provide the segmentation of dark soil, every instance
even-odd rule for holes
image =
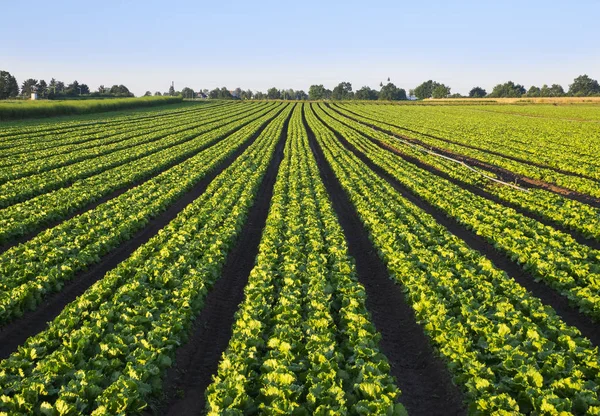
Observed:
[[[190,190],[175,202],[164,212],[150,221],[146,227],[138,232],[129,240],[102,258],[100,262],[89,267],[89,269],[78,274],[59,292],[49,296],[33,311],[28,312],[19,318],[0,329],[0,359],[6,358],[25,342],[27,338],[44,330],[47,326],[47,322],[51,321],[63,310],[65,306],[87,290],[92,285],[122,261],[129,257],[137,248],[145,243],[178,215],[183,209],[197,198],[202,195],[213,179],[225,169],[251,145],[256,139],[275,115],[261,126],[260,130],[242,144],[234,153],[213,169]]]
[[[404,139],[441,154],[464,162],[470,165],[484,169],[494,173],[504,181],[517,183],[521,186],[544,189],[555,193],[570,199],[585,203],[596,208],[600,208],[600,198],[594,197],[584,194],[553,184],[518,174],[508,170],[479,160],[474,158],[455,153],[445,149],[429,145],[419,140],[407,136],[399,135],[391,131],[366,123],[354,118],[350,118],[354,121],[370,127],[376,130],[392,136]],[[336,111],[334,107],[328,106],[334,111],[344,117],[349,117]]]
[[[545,304],[551,306],[562,319],[566,323],[579,329],[583,336],[587,337],[595,346],[600,345],[600,326],[593,322],[591,318],[579,312],[576,308],[571,306],[568,300],[553,289],[542,282],[536,282],[533,276],[521,268],[518,264],[502,254],[483,238],[459,223],[454,218],[448,217],[446,213],[422,199],[370,160],[355,148],[344,138],[335,132],[336,136],[346,148],[353,152],[356,156],[387,182],[405,198],[430,215],[438,222],[463,241],[471,248],[479,252],[492,261],[495,266],[503,271]]]
[[[164,394],[160,403],[154,403],[145,415],[195,415],[202,414],[206,406],[204,394],[212,379],[212,375],[217,373],[218,365],[231,337],[235,313],[244,297],[244,291],[250,272],[254,266],[262,233],[265,226],[279,166],[283,158],[283,153],[289,120],[287,118],[274,155],[259,188],[256,199],[248,214],[247,221],[240,233],[240,237],[228,256],[220,277],[207,295],[204,306],[198,318],[194,323],[188,342],[177,350],[175,364],[167,372],[164,387]]]
[[[352,128],[352,126],[346,125],[349,128],[354,130],[359,134],[368,139],[383,149],[387,150],[397,155],[406,161],[415,165],[418,167],[447,180],[454,184],[463,188],[474,194],[482,197],[504,206],[511,208],[521,214],[569,235],[580,244],[585,245],[600,251],[600,241],[586,237],[575,230],[570,229],[563,225],[550,219],[545,218],[514,203],[502,199],[477,186],[473,185],[452,177],[446,173],[433,166],[421,161],[414,157],[404,153],[400,150],[359,131]]]
[[[115,190],[95,201],[85,205],[71,213],[63,216],[61,218],[47,223],[26,233],[25,235],[15,238],[11,242],[4,244],[0,244],[0,254],[15,246],[26,242],[30,240],[40,233],[46,230],[54,227],[63,222],[82,214],[95,208],[99,205],[112,199],[117,197],[122,194],[146,181],[158,175],[177,164],[181,163],[188,159],[218,143],[218,140],[200,147],[195,153],[190,155],[181,157],[157,171],[135,181],[121,188]],[[250,121],[231,130],[228,134],[232,134],[239,130],[252,121]],[[243,114],[246,116],[257,113],[258,111]],[[188,140],[192,140],[199,136],[194,136]]]
[[[412,309],[405,300],[401,287],[390,279],[387,269],[370,240],[367,232],[348,198],[325,158],[312,132],[304,119],[305,127],[309,134],[311,148],[317,161],[322,178],[344,232],[351,256],[356,260],[356,267],[359,281],[365,288],[367,296],[367,308],[371,315],[372,321],[381,335],[380,348],[387,357],[391,365],[391,372],[402,392],[400,400],[410,415],[464,415],[466,411],[459,388],[453,384],[452,379],[443,361],[436,356],[426,335],[417,323]]]
[[[376,121],[382,122],[390,126],[396,127],[414,134],[418,134],[448,143],[475,150],[485,153],[501,157],[521,163],[545,169],[548,169],[565,175],[579,177],[591,180],[599,183],[598,179],[591,176],[562,169],[548,165],[517,157],[472,145],[470,145],[445,138],[428,133],[421,132],[416,130],[379,120]],[[374,118],[362,115],[362,117],[373,120],[376,120]],[[347,109],[345,110],[357,116],[358,114]]]

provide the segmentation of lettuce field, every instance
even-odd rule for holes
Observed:
[[[491,104],[405,105],[353,101],[299,102],[251,101],[207,101],[169,108],[0,124],[0,415],[484,415],[600,415],[600,105]]]

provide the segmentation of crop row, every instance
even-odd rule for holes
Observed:
[[[151,113],[152,116],[147,115],[130,118],[125,121],[117,122],[118,118],[95,119],[96,123],[87,123],[79,122],[80,127],[66,128],[58,128],[50,131],[37,133],[35,130],[23,129],[22,137],[0,140],[0,148],[2,152],[0,159],[6,159],[11,160],[15,157],[27,157],[31,153],[52,152],[52,148],[58,151],[62,148],[78,144],[83,147],[96,142],[108,142],[117,134],[133,130],[141,126],[155,123],[160,125],[171,120],[183,117],[190,114],[208,112],[215,110],[220,106],[209,105],[189,108],[182,111],[165,111],[157,113]]]
[[[207,392],[208,415],[261,413],[266,414],[403,414],[403,406],[394,402],[399,393],[390,375],[387,360],[377,349],[378,335],[366,312],[364,288],[356,281],[354,265],[347,252],[344,236],[330,205],[315,162],[310,152],[306,132],[302,124],[302,109],[298,105],[290,121],[284,159],[281,164],[274,190],[274,194],[255,267],[251,272],[245,291],[245,298],[237,313],[232,336],[217,373]]]
[[[593,415],[599,413],[600,362],[597,349],[574,328],[566,325],[556,314],[499,270],[489,261],[441,226],[430,216],[406,200],[341,144],[330,130],[308,109],[307,120],[324,154],[370,235],[392,278],[401,284],[418,320],[453,374],[455,382],[464,389],[471,414],[509,414],[534,412],[541,415],[553,415],[562,412]]]
[[[600,197],[600,188],[597,181],[583,177],[568,175],[549,168],[544,168],[512,160],[508,158],[445,141],[439,140],[413,130],[408,131],[399,126],[399,122],[395,120],[393,114],[386,114],[384,123],[368,116],[359,115],[355,112],[356,108],[352,107],[353,112],[348,112],[345,107],[336,106],[336,110],[347,116],[394,133],[419,140],[424,143],[448,150],[460,155],[468,156],[492,165],[506,169],[517,174],[554,184],[588,195],[598,198]],[[494,138],[498,141],[503,140],[502,136]],[[423,119],[428,118],[423,115]]]
[[[373,129],[331,110],[326,106],[319,106],[323,111],[333,118],[381,144],[399,151],[405,155],[418,160],[446,174],[452,178],[466,184],[478,187],[506,202],[517,206],[525,211],[539,216],[575,231],[587,238],[593,238],[600,242],[600,209],[591,206],[542,189],[530,189],[526,192],[507,186],[501,185],[487,179],[464,166],[448,160],[425,152],[406,144],[394,137]],[[493,178],[495,177],[494,173],[479,169],[481,173]]]
[[[132,238],[134,234],[191,188],[260,130],[262,126],[275,116],[276,110],[250,123],[218,143],[117,197],[40,234],[27,242],[9,249],[0,255],[0,325],[30,309],[35,308],[48,293],[60,291],[62,285],[78,272],[99,261],[100,257]]]
[[[46,224],[62,220],[83,207],[100,199],[119,189],[136,184],[189,157],[210,146],[254,120],[258,119],[274,109],[270,106],[263,106],[259,112],[231,122],[180,144],[172,146],[129,163],[108,170],[99,174],[74,182],[71,186],[37,196],[33,198],[0,210],[0,243],[9,243],[12,239],[35,232]]]
[[[200,107],[197,111],[181,114],[177,113],[172,116],[141,121],[137,123],[128,125],[124,128],[108,128],[99,130],[97,126],[93,135],[82,137],[79,133],[75,134],[71,133],[63,141],[50,143],[40,142],[28,143],[18,147],[13,147],[8,150],[4,150],[0,159],[0,170],[3,176],[14,178],[25,175],[28,171],[39,172],[68,163],[73,163],[87,158],[96,157],[106,153],[136,144],[135,138],[151,132],[168,128],[172,129],[174,125],[182,125],[201,121],[205,122],[224,111],[220,108]]]
[[[157,133],[148,133],[151,142],[134,147],[121,150],[89,160],[85,160],[35,175],[14,180],[0,185],[0,207],[5,207],[64,186],[68,186],[77,180],[89,177],[93,175],[138,159],[156,152],[190,140],[202,134],[210,131],[223,125],[235,122],[247,116],[247,111],[242,111],[224,115],[217,121],[206,124],[201,123],[197,126],[177,127]],[[260,111],[259,107],[254,112]]]
[[[104,116],[100,118],[96,116],[71,119],[67,121],[52,120],[19,121],[14,127],[4,126],[0,135],[0,148],[10,148],[15,143],[24,143],[29,142],[33,144],[44,142],[50,143],[65,136],[80,135],[84,136],[97,134],[99,126],[111,129],[125,127],[130,124],[136,124],[143,120],[158,119],[188,112],[197,111],[199,107],[213,107],[225,104],[223,103],[209,102],[198,105],[190,105],[174,106],[157,110],[144,109],[140,112],[134,112],[120,113],[113,116]]]
[[[176,219],[72,303],[50,324],[48,329],[31,338],[16,352],[0,363],[0,385],[4,394],[0,397],[0,411],[33,415],[86,414],[100,415],[132,413],[144,408],[149,395],[160,392],[162,372],[170,365],[177,345],[184,341],[190,325],[203,306],[206,294],[219,276],[228,252],[241,230],[281,135],[285,120],[291,110],[290,106],[270,123],[253,144],[209,185],[204,194],[184,209]],[[195,169],[186,169],[181,181]],[[163,193],[169,189],[165,183]]]
[[[431,133],[449,140],[458,145],[474,146],[483,151],[499,152],[504,155],[539,164],[548,167],[589,176],[600,179],[600,166],[592,151],[600,149],[592,138],[600,134],[600,128],[593,123],[583,123],[574,121],[542,120],[531,118],[519,118],[509,115],[477,112],[470,108],[428,108],[415,111],[411,108],[396,112],[393,106],[362,106],[370,115],[393,124],[401,120],[401,126],[424,133]],[[577,160],[576,164],[571,162]]]
[[[317,114],[323,118],[326,123],[339,132],[355,148],[414,193],[490,242],[495,248],[521,265],[524,270],[556,289],[579,307],[581,311],[600,321],[600,252],[578,243],[570,236],[522,215],[516,211],[474,194],[446,180],[428,172],[381,148],[363,136],[317,109]]]

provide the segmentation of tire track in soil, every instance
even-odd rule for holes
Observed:
[[[89,287],[102,278],[110,270],[126,259],[139,247],[144,244],[170,222],[189,204],[202,195],[212,180],[235,161],[258,137],[270,122],[282,112],[284,108],[264,123],[257,132],[250,137],[230,156],[214,168],[190,190],[177,200],[165,211],[149,221],[146,227],[134,234],[132,238],[101,258],[100,262],[90,266],[87,270],[77,274],[65,285],[61,291],[49,296],[33,311],[29,311],[0,329],[0,360],[5,359],[11,354],[31,336],[37,334],[46,328],[48,322],[53,320],[64,308],[68,304],[86,291]]]
[[[151,409],[145,411],[143,415],[192,415],[203,414],[206,406],[204,393],[212,381],[212,375],[216,373],[223,353],[227,348],[232,332],[235,314],[244,298],[244,290],[258,254],[260,242],[270,207],[275,182],[284,153],[284,149],[291,112],[285,122],[273,157],[261,182],[255,201],[249,211],[246,222],[237,241],[228,256],[220,277],[215,283],[207,295],[204,306],[193,326],[188,341],[176,351],[175,365],[168,370],[164,384],[164,395],[160,401],[151,405]]]
[[[13,247],[27,242],[43,232],[75,217],[93,209],[105,202],[115,198],[137,186],[138,186],[152,179],[176,165],[184,162],[201,152],[206,150],[215,145],[224,138],[222,138],[201,146],[200,148],[189,155],[181,157],[165,166],[159,170],[122,187],[121,187],[98,199],[90,202],[82,207],[66,215],[60,219],[44,223],[40,227],[36,228],[22,236],[14,238],[10,243],[0,244],[0,254],[1,254]],[[260,115],[255,119],[251,120],[235,128],[226,134],[228,136],[235,133],[260,117]],[[186,143],[204,135],[212,133],[214,129],[191,138]],[[248,116],[261,112],[259,111],[253,113],[249,111]],[[114,168],[118,168],[126,165],[121,165]],[[277,107],[272,107],[271,111]],[[69,188],[72,184],[64,188]],[[104,173],[100,172],[98,175]]]
[[[434,218],[440,224],[464,242],[471,248],[489,259],[499,269],[503,271],[510,277],[545,304],[551,306],[564,322],[571,326],[578,328],[584,337],[588,338],[594,346],[600,345],[600,336],[599,325],[593,322],[591,318],[581,313],[574,307],[570,305],[568,299],[544,283],[535,281],[533,276],[521,268],[518,264],[502,254],[483,238],[465,227],[453,218],[447,216],[445,212],[435,207],[407,188],[381,168],[375,164],[365,155],[352,146],[343,136],[332,130],[337,138],[343,145],[396,190],[400,195]]]
[[[410,128],[400,126],[368,116],[358,114],[345,108],[343,109],[357,116],[384,123],[390,126],[402,129],[412,133],[422,135],[430,138],[481,152],[508,159],[520,163],[544,169],[547,169],[564,175],[578,177],[590,180],[596,182],[600,182],[600,179],[584,174],[569,171],[559,168],[510,155],[476,146],[465,144],[428,133],[424,133]]]
[[[397,384],[402,392],[399,400],[406,408],[410,415],[422,415],[427,416],[442,415],[446,416],[466,414],[462,393],[457,386],[453,384],[451,376],[442,360],[435,354],[427,337],[417,322],[412,309],[406,301],[400,285],[392,281],[385,265],[379,256],[351,202],[334,174],[317,142],[313,131],[309,128],[303,113],[303,121],[309,137],[310,146],[319,168],[320,174],[346,238],[350,254],[355,260],[358,279],[365,289],[367,294],[366,305],[376,329],[381,335],[380,348],[390,362],[392,375],[396,378]]]
[[[566,198],[578,201],[587,204],[596,208],[600,208],[600,198],[598,198],[575,191],[550,183],[529,177],[517,174],[501,167],[487,163],[471,157],[466,156],[441,148],[429,145],[417,139],[397,134],[393,132],[348,116],[339,112],[328,104],[326,104],[330,109],[340,115],[378,131],[393,137],[404,139],[441,154],[494,173],[503,181],[519,183],[520,186],[531,188],[538,188],[546,190],[562,196]]]
[[[490,193],[483,189],[455,178],[435,167],[414,157],[404,153],[400,150],[358,130],[342,121],[337,120],[353,131],[366,138],[381,148],[395,154],[407,162],[412,164],[430,173],[445,179],[454,184],[478,196],[485,198],[508,208],[512,208],[520,214],[546,225],[571,236],[578,243],[592,248],[596,250],[600,250],[600,241],[590,238],[585,237],[576,230],[572,230],[561,224],[551,219],[547,219],[516,204],[502,199],[497,196]]]

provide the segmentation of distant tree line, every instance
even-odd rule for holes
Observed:
[[[433,80],[425,81],[407,93],[404,89],[398,87],[388,79],[386,83],[381,82],[379,90],[364,86],[354,92],[351,82],[341,82],[332,90],[328,89],[321,84],[309,86],[308,94],[301,90],[270,88],[266,92],[237,89],[229,90],[225,87],[208,90],[201,90],[197,94],[190,88],[184,88],[181,92],[171,91],[164,95],[181,95],[185,98],[201,97],[215,99],[247,100],[251,99],[316,100],[384,100],[395,101],[413,99],[467,98],[542,97],[556,97],[571,96],[575,97],[600,96],[600,87],[597,81],[586,75],[582,75],[574,79],[567,92],[558,83],[551,86],[544,84],[541,88],[533,86],[526,90],[524,86],[511,81],[496,85],[490,93],[478,86],[471,89],[467,97],[457,93],[451,94],[451,87]],[[151,95],[149,91],[145,95]],[[154,95],[160,95],[159,91]]]
[[[366,86],[354,91],[350,82],[341,82],[331,90],[321,85],[311,85],[307,93],[302,90],[271,88],[265,92],[237,89],[231,91],[225,87],[217,88],[212,90],[202,89],[197,92],[188,86],[177,92],[172,84],[165,93],[147,91],[143,96],[181,96],[185,98],[202,98],[240,100],[260,99],[307,100],[389,100],[394,101],[411,99],[448,98],[488,98],[553,97],[577,97],[600,96],[600,85],[597,80],[590,78],[587,74],[576,77],[566,92],[560,84],[532,86],[527,90],[524,86],[511,81],[496,85],[490,93],[478,86],[471,89],[467,97],[456,93],[452,95],[450,86],[431,80],[425,81],[407,93],[403,88],[399,88],[387,78],[387,83],[380,82],[379,91]],[[74,81],[68,85],[53,78],[47,84],[45,80],[27,79],[19,86],[14,76],[5,71],[0,71],[0,99],[15,98],[29,98],[33,92],[37,92],[39,98],[55,99],[75,97],[130,97],[135,96],[123,85],[114,85],[109,88],[102,86],[92,93],[88,85]]]
[[[91,92],[87,84],[80,83],[76,80],[69,84],[52,78],[48,84],[45,80],[27,79],[19,86],[14,76],[6,71],[0,71],[0,99],[19,98],[30,98],[32,93],[36,92],[39,98],[44,99],[55,99],[79,97],[133,97],[134,95],[123,85],[114,85],[108,88],[101,85],[97,91]]]
[[[387,84],[380,83],[380,90],[378,91],[367,86],[364,86],[354,92],[350,82],[342,82],[336,86],[333,90],[326,89],[323,85],[313,85],[309,87],[308,98],[311,100],[350,100],[354,99],[361,100],[407,100],[406,90],[397,87],[388,79]]]

